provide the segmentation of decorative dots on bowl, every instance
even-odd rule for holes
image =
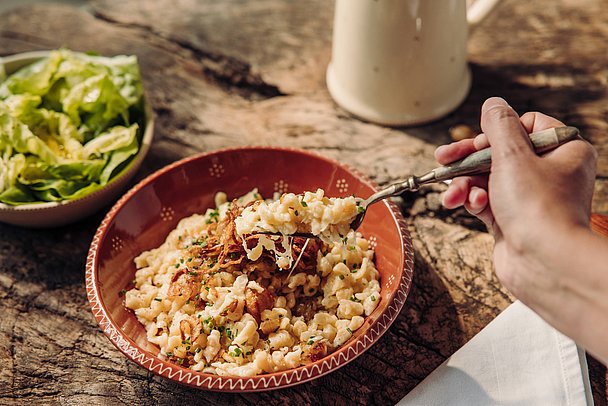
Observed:
[[[214,162],[210,168],[209,166],[209,174],[214,177],[219,178],[223,175],[225,171],[224,166],[220,163]]]
[[[274,191],[278,193],[286,193],[288,190],[288,183],[281,179],[281,180],[274,182]]]
[[[369,245],[370,249],[375,250],[377,246],[377,240],[376,236],[372,236],[368,238]]]
[[[336,187],[340,193],[343,193],[348,191],[349,186],[347,182],[343,177],[342,179],[338,179],[336,182]]]
[[[388,278],[387,284],[389,287],[392,286],[395,279],[395,275],[394,274],[390,274]]]
[[[170,207],[162,207],[162,208],[160,212],[160,216],[162,221],[169,221],[173,220],[174,212],[174,210]]]
[[[124,246],[123,241],[119,236],[113,236],[111,239],[111,250],[116,252],[122,250]]]

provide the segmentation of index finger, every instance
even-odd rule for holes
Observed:
[[[482,105],[481,124],[481,128],[487,137],[492,149],[492,160],[495,164],[505,160],[526,160],[535,155],[533,151],[529,137],[523,126],[517,113],[502,98],[494,97],[489,99]]]

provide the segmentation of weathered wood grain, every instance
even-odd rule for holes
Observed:
[[[469,48],[475,82],[470,95],[459,109],[441,121],[420,127],[388,129],[356,120],[334,105],[324,87],[324,70],[330,56],[332,3],[324,0],[297,2],[274,0],[255,1],[159,0],[140,2],[92,0],[91,13],[64,6],[31,6],[0,16],[0,55],[65,46],[77,50],[94,50],[105,54],[134,53],[140,58],[145,87],[158,118],[154,144],[139,177],[187,155],[234,145],[282,145],[313,150],[353,165],[382,185],[434,167],[433,148],[449,140],[449,127],[462,123],[478,129],[479,107],[486,96],[503,95],[518,111],[541,110],[579,127],[600,152],[594,211],[608,213],[608,107],[606,97],[608,56],[604,45],[608,32],[608,11],[601,0],[531,2],[508,0],[472,35]],[[49,404],[285,404],[393,404],[504,309],[513,300],[496,279],[491,264],[492,240],[480,223],[462,210],[448,211],[440,207],[441,184],[405,196],[399,201],[412,231],[416,258],[414,283],[407,304],[393,326],[370,350],[346,367],[310,383],[275,392],[237,395],[204,392],[186,388],[152,375],[123,357],[101,333],[89,311],[84,285],[84,263],[88,246],[103,213],[62,229],[34,231],[0,224],[0,404],[21,404],[32,401]],[[606,404],[605,368],[591,360],[591,373],[596,405]]]

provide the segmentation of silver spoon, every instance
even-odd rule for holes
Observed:
[[[356,198],[359,212],[349,226],[354,230],[358,229],[364,219],[368,206],[389,197],[395,197],[407,191],[416,191],[423,185],[449,180],[461,176],[477,175],[490,172],[491,163],[491,148],[489,147],[473,153],[464,158],[449,165],[438,167],[420,176],[410,175],[405,181],[395,183],[373,194],[366,199]],[[540,154],[550,151],[567,142],[579,138],[579,129],[569,126],[547,129],[529,134],[530,139],[536,153]],[[291,235],[295,237],[315,238],[315,235],[308,233],[296,233]],[[259,234],[281,235],[279,233],[261,232]]]

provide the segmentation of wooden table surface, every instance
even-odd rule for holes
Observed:
[[[31,5],[0,15],[0,55],[65,46],[75,50],[92,50],[105,54],[136,54],[140,60],[145,87],[158,118],[154,144],[138,178],[182,157],[223,147],[252,144],[288,146],[312,150],[355,166],[382,185],[433,168],[435,146],[450,141],[449,128],[462,123],[478,131],[480,105],[488,96],[503,95],[517,111],[541,110],[581,129],[584,136],[596,146],[600,154],[593,211],[608,214],[608,51],[608,8],[605,0],[507,0],[470,36],[469,54],[474,80],[472,89],[464,104],[448,117],[423,127],[389,129],[352,118],[332,102],[325,87],[324,72],[330,57],[333,2],[326,0],[291,1],[283,0],[155,0],[141,1],[94,0],[85,8],[56,5]],[[318,380],[284,390],[255,394],[219,394],[188,389],[156,376],[126,359],[101,332],[89,309],[84,286],[85,256],[104,211],[68,227],[37,231],[0,224],[0,404],[94,404],[394,404],[512,302],[513,298],[500,284],[493,272],[491,256],[493,240],[481,224],[462,210],[449,211],[440,207],[441,186],[434,186],[404,197],[400,204],[409,223],[415,249],[415,279],[407,303],[393,326],[370,350],[350,364]],[[606,405],[606,369],[589,357],[592,386],[596,405]]]

